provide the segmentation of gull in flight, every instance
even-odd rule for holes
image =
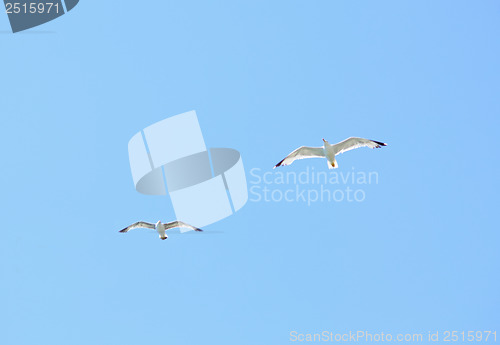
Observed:
[[[323,139],[324,144],[323,147],[311,147],[303,146],[298,148],[292,152],[286,157],[273,167],[275,168],[284,165],[288,165],[292,163],[296,160],[308,158],[326,158],[327,160],[329,169],[338,168],[338,164],[335,158],[336,155],[354,149],[361,147],[378,148],[388,145],[386,143],[355,137],[351,137],[334,145],[329,144],[329,142]]]
[[[139,221],[119,231],[120,233],[125,233],[133,229],[140,228],[145,228],[152,229],[156,230],[159,235],[160,239],[164,240],[168,238],[165,232],[170,229],[179,227],[186,228],[197,231],[203,231],[200,229],[195,227],[181,221],[175,221],[167,223],[163,223],[159,220],[156,224],[145,222]]]

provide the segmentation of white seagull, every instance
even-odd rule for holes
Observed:
[[[329,169],[338,168],[338,164],[335,158],[336,155],[354,149],[361,147],[378,148],[388,145],[386,143],[355,137],[351,137],[334,145],[329,144],[329,142],[323,139],[324,144],[323,147],[312,147],[302,146],[292,152],[280,162],[273,167],[275,168],[284,165],[288,165],[292,163],[296,160],[307,158],[326,158],[327,160]]]
[[[188,228],[192,230],[199,231],[203,231],[200,229],[195,227],[181,221],[175,221],[167,223],[163,223],[159,220],[156,224],[145,222],[139,221],[119,231],[120,233],[125,233],[133,229],[140,228],[147,228],[156,230],[159,235],[160,239],[164,240],[168,238],[165,232],[170,229],[178,227]]]

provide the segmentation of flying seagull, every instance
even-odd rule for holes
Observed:
[[[125,233],[133,229],[140,228],[147,228],[156,230],[158,232],[160,239],[164,240],[168,238],[165,232],[170,229],[180,227],[186,228],[197,231],[203,231],[200,229],[195,227],[181,221],[174,221],[166,223],[159,221],[155,224],[146,222],[139,221],[119,231],[120,233]]]
[[[388,145],[386,143],[355,137],[351,137],[334,145],[329,144],[329,142],[323,139],[324,144],[323,147],[312,147],[302,146],[292,152],[286,157],[273,167],[275,168],[284,165],[288,165],[292,163],[296,160],[308,158],[326,158],[327,160],[329,169],[338,168],[338,164],[335,158],[335,156],[344,152],[361,147],[378,148]]]

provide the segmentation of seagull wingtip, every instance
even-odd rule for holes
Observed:
[[[274,169],[277,167],[284,165],[285,165],[287,164],[283,164],[283,163],[285,159],[282,160],[276,164],[273,168]]]
[[[380,142],[378,141],[372,140],[372,142],[373,142],[380,146],[387,146],[387,143]]]

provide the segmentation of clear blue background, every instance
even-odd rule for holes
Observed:
[[[23,33],[11,34],[7,14],[0,15],[1,73],[0,79],[1,123],[0,344],[289,344],[289,332],[358,331],[393,333],[484,330],[500,331],[498,202],[500,163],[497,149],[500,108],[500,5],[498,1],[254,1],[190,1],[100,2],[84,1],[63,17]],[[207,227],[205,233],[177,235],[161,242],[153,232],[117,233],[119,229],[138,220],[171,220],[175,217],[168,198],[141,195],[135,191],[129,169],[127,143],[136,132],[158,120],[193,109],[197,111],[208,147],[232,147],[241,151],[245,167],[267,170],[299,145],[320,145],[323,137],[334,143],[352,135],[389,142],[387,149],[353,151],[339,157],[340,171],[377,171],[380,184],[366,186],[366,201],[359,203],[249,203],[234,216]],[[312,159],[282,169],[299,172],[310,166],[322,172],[326,163]]]

